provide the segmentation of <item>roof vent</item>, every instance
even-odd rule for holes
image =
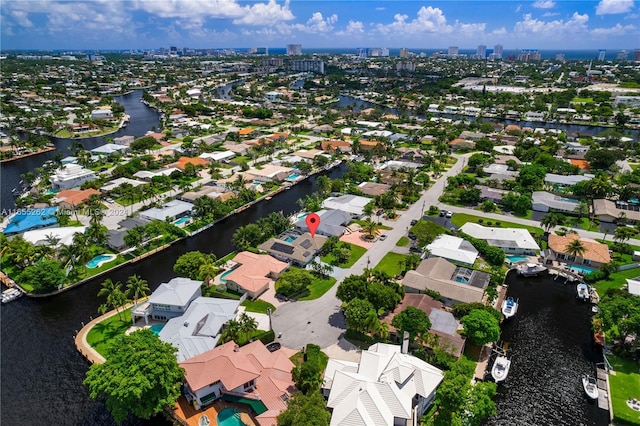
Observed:
[[[188,327],[189,326],[189,322],[187,321],[186,320],[183,324],[184,327]]]

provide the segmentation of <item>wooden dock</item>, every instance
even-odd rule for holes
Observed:
[[[596,369],[597,375],[598,398],[597,403],[599,408],[612,412],[610,409],[610,405],[608,385],[608,373],[602,368],[599,367]]]

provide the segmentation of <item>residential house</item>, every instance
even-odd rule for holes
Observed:
[[[248,251],[244,251],[237,254],[232,261],[234,267],[220,276],[220,282],[226,285],[227,288],[241,294],[247,293],[249,298],[253,300],[268,289],[280,275],[284,271],[290,267],[288,263],[280,261],[269,255],[257,254]]]
[[[62,190],[78,187],[84,183],[96,179],[96,174],[92,171],[84,168],[77,164],[68,164],[57,169],[50,179],[53,189]]]
[[[352,218],[350,214],[341,210],[321,210],[315,213],[320,217],[320,224],[316,231],[316,235],[333,236],[341,236],[344,232],[347,225],[351,222]],[[294,228],[300,232],[308,232],[308,225],[303,217],[294,223]]]
[[[483,172],[490,175],[496,174],[508,176],[517,176],[519,172],[511,169],[508,165],[504,164],[491,164],[483,168]]]
[[[124,184],[128,184],[134,187],[147,184],[145,182],[138,180],[122,177],[111,180],[103,185],[99,190],[105,193],[109,192],[119,187]]]
[[[277,259],[302,267],[304,267],[312,261],[327,240],[325,236],[316,235],[312,238],[308,232],[301,235],[290,232],[277,238],[271,238],[257,247],[259,250],[267,253]]]
[[[249,137],[253,135],[255,131],[255,129],[248,127],[247,128],[243,128],[238,130],[238,134],[241,138],[245,138]]]
[[[579,209],[580,204],[579,200],[562,197],[558,195],[543,191],[534,191],[532,194],[532,208],[534,211],[545,212],[559,212],[572,213]]]
[[[324,151],[316,149],[304,149],[296,151],[292,154],[308,160],[312,160],[317,156],[324,156],[328,158],[329,159],[332,157],[324,152]]]
[[[485,227],[476,223],[466,222],[460,229],[460,231],[474,238],[486,241],[491,246],[503,249],[507,255],[535,255],[540,248],[528,230],[520,228],[499,228]]]
[[[147,325],[150,317],[155,320],[167,321],[172,318],[178,317],[183,315],[193,300],[201,296],[201,289],[202,281],[197,281],[181,277],[172,278],[168,283],[161,284],[146,301],[134,307],[131,311],[132,319],[134,323],[139,318],[143,318]]]
[[[239,143],[228,141],[223,144],[222,147],[234,153],[234,154],[242,156],[247,154],[249,147],[247,144],[243,143]]]
[[[328,398],[327,406],[332,412],[330,426],[348,425],[379,426],[414,425],[419,423],[419,419],[428,409],[435,397],[436,390],[443,379],[442,371],[420,359],[406,353],[406,346],[402,351],[400,346],[381,343],[377,343],[362,353],[359,363],[330,358],[324,373],[322,392]]]
[[[110,120],[113,118],[113,114],[111,109],[103,108],[91,111],[91,118],[92,120],[101,119],[106,120]]]
[[[196,191],[190,191],[183,193],[180,197],[183,201],[193,202],[197,199],[203,196],[207,196],[211,198],[217,199],[224,202],[236,196],[232,191],[228,191],[225,187],[221,186],[205,185],[202,188]]]
[[[626,279],[627,283],[627,291],[631,294],[636,296],[640,296],[640,277],[636,277],[631,279]]]
[[[326,141],[321,141],[321,149],[326,152],[332,152],[336,151],[347,152],[351,152],[352,149],[350,141],[332,140],[328,140],[330,141],[324,140]]]
[[[441,234],[430,244],[425,247],[428,252],[430,257],[439,257],[453,261],[464,265],[473,266],[478,256],[478,250],[469,242],[461,238],[445,234]]]
[[[293,172],[293,169],[288,167],[280,166],[269,164],[264,164],[260,169],[254,168],[249,169],[245,173],[249,179],[253,179],[257,181],[264,182],[276,181],[277,182],[282,182],[288,178]]]
[[[84,190],[75,190],[69,189],[60,191],[52,198],[51,202],[58,205],[61,209],[70,210],[74,210],[78,206],[88,201],[91,195],[100,195],[100,191],[91,188]]]
[[[471,150],[475,148],[475,141],[471,140],[468,140],[460,138],[457,138],[448,143],[450,147],[453,151],[464,150]]]
[[[294,365],[283,351],[269,352],[261,341],[258,340],[241,347],[231,341],[179,364],[185,371],[185,387],[184,392],[187,399],[197,410],[220,399],[236,402],[240,400],[244,403],[250,405],[256,414],[255,418],[259,426],[277,425],[277,415],[287,409],[287,401],[296,390],[290,373]]]
[[[177,200],[173,200],[163,205],[165,206],[159,208],[155,207],[140,212],[140,216],[147,219],[164,221],[168,218],[173,221],[181,217],[190,215],[193,208],[193,204],[183,201]]]
[[[640,206],[619,201],[616,202],[604,199],[596,199],[593,203],[593,208],[594,214],[601,222],[614,223],[622,218],[626,221],[634,223],[640,222]]]
[[[408,271],[403,278],[402,283],[407,293],[420,293],[426,290],[438,291],[446,299],[446,303],[459,302],[465,303],[482,302],[484,297],[484,289],[488,286],[490,278],[489,274],[457,266],[440,257],[424,259],[415,270]]]
[[[102,155],[107,156],[117,152],[123,154],[129,150],[128,146],[120,144],[108,143],[95,148],[90,151],[93,155]]]
[[[452,355],[458,358],[462,355],[466,339],[458,333],[459,325],[452,313],[445,310],[443,303],[435,300],[426,294],[406,293],[403,299],[396,307],[393,312],[387,314],[380,320],[389,325],[389,336],[392,341],[398,342],[402,342],[402,337],[395,328],[391,325],[394,317],[409,307],[413,307],[422,311],[430,318],[431,326],[428,332],[438,338],[438,345]]]
[[[333,210],[340,210],[348,213],[354,218],[361,218],[364,214],[364,209],[366,205],[373,201],[371,198],[348,194],[335,197],[329,197],[323,201],[322,206],[324,209]]]
[[[196,167],[203,168],[201,167],[205,167],[210,163],[206,159],[198,157],[189,157],[183,156],[173,165],[177,168],[182,171],[186,170],[185,169],[187,164],[191,164]]]
[[[358,185],[358,189],[364,194],[373,197],[381,195],[389,191],[391,186],[383,183],[363,182]]]
[[[112,139],[115,144],[128,146],[129,145],[135,140],[135,137],[130,135],[127,135],[119,137]]]
[[[383,164],[382,169],[399,170],[403,169],[406,170],[413,169],[414,171],[423,167],[423,164],[418,163],[404,160],[389,160]]]
[[[153,171],[141,170],[133,174],[133,177],[147,181],[151,181],[153,177],[160,176],[169,176],[173,173],[177,171],[177,172],[181,172],[179,168],[173,167],[169,167],[161,170]]]
[[[554,188],[565,188],[570,187],[576,184],[576,183],[592,179],[595,176],[590,174],[578,175],[567,175],[569,176],[547,173],[544,179],[545,184]]]
[[[554,260],[568,262],[572,265],[580,264],[589,266],[594,268],[598,268],[611,262],[611,258],[609,248],[606,244],[600,243],[594,240],[583,238],[576,234],[569,234],[562,236],[550,233],[548,237],[548,249],[546,253],[547,260]],[[575,240],[579,240],[585,249],[583,254],[576,256],[571,255],[567,251],[567,247]]]
[[[504,196],[509,193],[509,191],[491,187],[478,185],[477,188],[481,190],[480,199],[482,201],[491,201],[495,203],[501,203]]]
[[[238,300],[203,297],[196,297],[181,316],[170,319],[164,326],[158,335],[161,340],[171,344],[178,349],[177,354],[178,362],[185,361],[212,349],[216,347],[220,339],[223,326],[230,320],[235,320],[238,315],[238,308],[243,300]]]
[[[57,242],[56,247],[59,247],[63,245],[70,246],[73,242],[73,238],[77,233],[84,234],[88,226],[74,226],[72,227],[62,227],[38,229],[27,231],[22,234],[23,238],[34,245],[41,245],[52,246],[49,237],[57,238]]]
[[[223,151],[205,152],[198,157],[206,160],[211,163],[216,162],[223,162],[227,161],[231,159],[237,155],[232,151],[227,150]]]

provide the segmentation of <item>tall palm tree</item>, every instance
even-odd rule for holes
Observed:
[[[570,242],[565,249],[567,253],[574,258],[573,263],[576,263],[578,257],[582,257],[586,250],[585,246],[582,243],[578,237]]]
[[[368,239],[372,239],[379,234],[379,225],[375,222],[369,217],[364,220],[364,221],[361,226],[363,231],[366,235]]]
[[[107,309],[110,307],[114,308],[118,313],[119,317],[120,315],[119,308],[126,303],[126,294],[122,290],[122,283],[118,282],[114,282],[108,278],[102,283],[102,287],[98,293],[98,297],[106,297],[106,303],[100,306],[99,310],[102,314],[106,313]]]
[[[127,279],[126,286],[126,292],[127,296],[133,296],[134,300],[134,304],[138,304],[138,299],[143,296],[146,296],[150,291],[147,281],[141,278],[136,274],[134,274]]]
[[[541,222],[540,223],[547,233],[553,228],[561,224],[560,218],[554,213],[549,213],[547,214],[541,218]]]

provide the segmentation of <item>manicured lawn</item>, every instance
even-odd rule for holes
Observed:
[[[80,267],[79,269],[81,272],[81,279],[87,278],[91,277],[125,262],[126,260],[123,256],[119,255],[113,260],[103,264],[97,268],[84,268]]]
[[[352,266],[356,261],[366,253],[366,248],[352,244],[348,243],[351,248],[350,256],[347,262],[341,264],[335,265],[341,268],[348,268]],[[332,254],[330,253],[326,255],[321,257],[322,261],[328,264],[333,265],[334,258]]]
[[[306,349],[306,362],[313,364],[319,367],[319,370],[322,371],[325,369],[328,362],[329,357],[325,353],[321,351],[319,346],[312,344],[307,344]],[[298,365],[305,362],[305,358],[303,352],[298,352],[289,358],[296,365]]]
[[[97,351],[106,358],[113,346],[125,332],[128,328],[132,326],[130,311],[131,307],[118,315],[113,316],[103,321],[98,323],[91,329],[87,335],[87,342]]]
[[[408,245],[410,242],[409,238],[405,236],[403,236],[397,241],[396,246],[398,246],[403,247]]]
[[[336,279],[332,277],[324,278],[314,277],[312,284],[308,288],[309,294],[305,296],[299,298],[296,300],[313,300],[318,298],[325,294],[336,282]]]
[[[382,271],[388,274],[389,276],[394,277],[401,273],[404,267],[401,264],[407,256],[407,255],[392,252],[388,252],[375,267],[374,270]]]
[[[380,224],[378,227],[378,229],[383,230],[390,230],[394,228],[384,225]],[[353,220],[352,223],[356,223],[362,226],[364,225],[365,221],[363,220]],[[372,218],[373,221],[376,221],[374,220],[376,219]]]
[[[593,102],[593,98],[588,98],[574,97],[571,102],[580,103],[591,103]]]
[[[535,234],[541,236],[544,234],[544,230],[541,228],[519,224],[500,220],[498,221],[492,219],[488,220],[482,217],[477,216],[463,213],[457,213],[451,218],[451,222],[455,225],[459,227],[463,225],[468,222],[477,223],[480,219],[484,222],[479,224],[485,226],[489,226],[488,223],[491,222],[495,228],[495,222],[500,222],[500,228],[520,228],[529,230],[530,233]]]
[[[245,307],[247,312],[251,312],[267,314],[267,310],[270,309],[272,313],[277,309],[273,305],[268,302],[258,299],[253,301],[246,298],[240,305]]]
[[[594,285],[600,296],[602,296],[607,290],[611,288],[616,289],[621,289],[626,283],[627,285],[626,279],[634,278],[640,275],[640,273],[637,268],[634,268],[629,270],[616,272],[610,275],[609,280],[604,280],[596,282]]]
[[[626,402],[629,398],[640,398],[640,375],[638,372],[640,368],[640,364],[636,363],[631,360],[619,358],[614,356],[608,356],[616,375],[610,374],[609,377],[612,403],[614,414],[614,421],[618,420],[622,423],[640,425],[640,413],[629,408]]]

